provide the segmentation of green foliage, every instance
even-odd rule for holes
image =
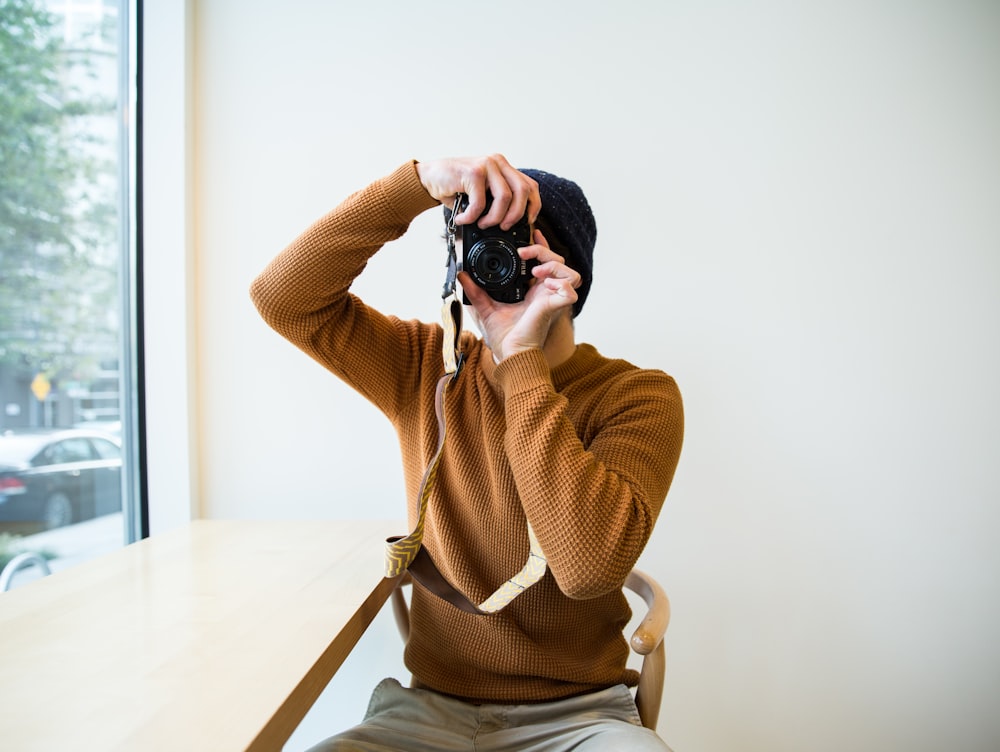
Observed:
[[[46,371],[51,375],[78,372],[86,361],[114,355],[117,327],[116,170],[108,155],[115,153],[100,136],[100,119],[114,121],[115,102],[84,97],[74,81],[85,79],[93,58],[87,49],[68,50],[56,32],[56,19],[36,0],[0,0],[0,69],[4,74],[0,93],[0,343],[0,363],[30,371]]]

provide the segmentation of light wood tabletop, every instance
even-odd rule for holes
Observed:
[[[202,521],[134,544],[90,562],[0,595],[0,748],[21,752],[58,750],[280,750],[390,594],[395,582],[382,578],[384,537],[400,532],[392,521]]]

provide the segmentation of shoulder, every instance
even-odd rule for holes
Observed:
[[[684,415],[681,392],[673,377],[660,369],[642,368],[626,360],[601,356],[591,345],[581,345],[578,349],[581,357],[575,375],[559,388],[575,411],[585,418],[591,432],[615,426],[645,425],[647,431],[662,438],[677,437],[683,434]]]
[[[560,387],[568,389],[577,389],[605,391],[630,391],[634,390],[680,396],[679,389],[673,377],[661,370],[640,367],[624,359],[604,357],[590,344],[580,344],[575,355],[563,370],[561,366],[557,373]]]

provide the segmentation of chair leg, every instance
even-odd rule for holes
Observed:
[[[408,639],[410,625],[408,604],[402,588],[404,585],[409,583],[409,576],[407,573],[400,581],[392,593],[392,607],[397,627],[404,642]]]

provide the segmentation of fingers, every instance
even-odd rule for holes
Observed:
[[[462,287],[463,292],[469,303],[474,308],[478,310],[495,305],[489,294],[475,283],[469,273],[465,271],[458,272],[458,280]]]
[[[542,299],[544,307],[550,310],[571,306],[579,299],[576,290],[582,282],[582,276],[566,264],[564,258],[549,247],[547,241],[541,231],[535,230],[535,244],[518,249],[520,257],[526,260],[531,259],[538,263],[531,268],[531,273],[535,280],[528,295],[528,301]]]
[[[536,285],[541,284],[549,291],[567,300],[569,304],[575,303],[578,297],[577,290],[581,283],[580,275],[562,264],[552,262],[548,263],[534,268],[532,272],[538,281]]]
[[[507,231],[524,216],[528,208],[536,203],[540,206],[537,183],[532,179],[517,170],[500,154],[482,159],[480,169],[472,172],[465,191],[469,197],[469,208],[460,216],[459,223],[476,221],[481,228],[498,226]],[[492,199],[488,210],[484,212],[487,202],[486,191]]]
[[[539,263],[531,270],[534,277],[554,284],[558,281],[560,288],[564,280],[572,289],[579,287],[582,281],[581,275],[565,264],[565,258],[558,254],[550,248],[542,232],[536,229],[534,235],[535,245],[526,246],[519,249],[519,255],[524,259],[533,259]]]
[[[513,168],[504,158],[498,156],[497,169],[488,174],[487,182],[492,199],[492,203],[488,212],[480,218],[478,223],[481,228],[499,226],[506,231],[519,221],[536,205],[540,208],[540,198],[536,181]],[[533,222],[537,212],[535,216],[529,215],[529,222]]]
[[[507,231],[527,213],[533,223],[542,206],[536,181],[516,169],[502,155],[496,154],[486,157],[449,159],[417,163],[417,172],[424,187],[433,198],[450,207],[458,193],[465,193],[468,197],[468,207],[456,216],[455,221],[459,225],[477,222],[481,228],[498,226]],[[487,203],[487,191],[492,198],[489,210],[485,212]]]

